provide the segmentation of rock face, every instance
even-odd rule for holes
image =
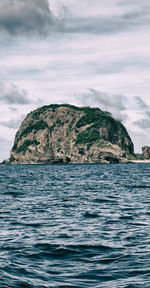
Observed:
[[[7,163],[16,164],[38,164],[61,163],[114,163],[127,162],[129,158],[134,152],[133,144],[124,126],[120,122],[113,119],[109,113],[101,111],[99,108],[81,107],[77,107],[66,104],[60,105],[54,104],[56,105],[43,106],[28,114],[24,121],[22,123],[16,135],[13,148],[12,149]]]
[[[142,146],[143,158],[146,159],[150,159],[150,146],[144,146],[143,148]]]

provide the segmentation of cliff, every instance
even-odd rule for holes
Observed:
[[[60,105],[54,104],[56,105],[43,106],[28,114],[24,121],[22,123],[16,135],[13,148],[10,153],[10,157],[7,162],[11,164],[38,164],[61,163],[114,163],[127,162],[130,157],[134,152],[133,144],[124,126],[120,122],[115,120],[108,112],[102,112],[99,108],[81,107],[77,107],[66,104]]]
[[[142,155],[144,159],[150,159],[150,146],[146,146],[142,147]]]

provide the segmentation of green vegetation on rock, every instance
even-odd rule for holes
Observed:
[[[60,119],[57,119],[56,122],[56,124],[60,126],[65,124],[64,123],[64,121],[63,123]]]
[[[137,153],[135,154],[134,155],[136,160],[144,160],[144,158],[143,154]]]
[[[31,145],[38,145],[41,143],[36,140],[25,140],[21,146],[17,148],[16,149],[16,153],[17,153],[23,152],[24,154],[27,150],[31,151],[27,148]]]
[[[39,115],[40,117],[43,113],[44,115],[44,112],[51,108],[52,108],[52,111],[55,112],[55,108],[56,108],[60,105],[56,104],[52,104],[50,105],[46,105],[41,107],[30,113],[29,115],[32,113],[34,113],[32,115],[33,119],[37,119],[35,120],[39,119]]]
[[[92,127],[88,127],[85,131],[82,131],[82,132],[78,134],[75,144],[75,145],[80,144],[87,144],[88,149],[89,149],[91,145],[98,141],[100,138],[100,134],[98,130],[98,129]]]
[[[82,110],[85,112],[85,115],[80,118],[76,125],[77,128],[79,128],[85,125],[90,124],[94,122],[96,122],[100,120],[100,116],[101,118],[104,113],[102,112],[97,108],[86,108]],[[106,115],[105,116],[106,118]]]
[[[17,143],[14,143],[13,147],[12,148],[13,153],[17,148]]]
[[[48,128],[48,126],[46,122],[42,120],[40,120],[36,122],[35,123],[28,126],[24,129],[20,135],[20,139],[24,136],[29,135],[27,134],[31,133],[34,129],[36,133],[38,131],[41,130],[45,130],[43,129]]]
[[[52,126],[49,126],[49,131],[51,134],[54,129],[56,125],[55,124],[54,122]]]
[[[49,109],[52,109],[52,112],[55,112],[56,109],[60,107],[65,107],[71,109],[69,108],[80,111],[81,110],[85,110],[83,109],[85,108],[81,107],[82,108],[78,107],[68,104],[49,104],[51,105],[46,105],[39,108],[34,111],[29,113],[30,116],[32,113],[32,117],[37,120],[39,117],[40,116],[46,111]]]
[[[76,119],[74,117],[73,119],[70,123],[69,126],[69,130],[72,130],[73,125]]]

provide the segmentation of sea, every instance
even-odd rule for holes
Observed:
[[[79,287],[104,288],[150,288],[150,163],[130,163],[128,164],[117,164],[41,165],[0,165],[0,288],[22,288]]]

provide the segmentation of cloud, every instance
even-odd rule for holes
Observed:
[[[149,109],[149,107],[145,102],[140,96],[136,96],[135,99],[138,105],[140,106],[141,110],[145,109],[143,110],[148,109]]]
[[[26,90],[22,89],[19,89],[15,84],[11,83],[7,83],[3,84],[0,84],[0,102],[2,102],[8,104],[19,104],[23,105],[30,104],[30,99],[28,98],[28,94]]]
[[[21,115],[18,119],[11,119],[8,121],[0,121],[0,125],[6,127],[14,129],[18,129],[21,123],[25,117],[25,115]]]
[[[81,95],[80,95],[82,102],[89,100],[92,102],[90,103],[95,103],[95,102],[99,104],[99,105],[103,105],[108,108],[109,107],[115,108],[121,110],[125,110],[125,105],[126,97],[122,95],[110,95],[104,92],[99,91],[91,88],[88,93]]]
[[[150,109],[149,105],[145,104],[147,103],[140,97],[138,96],[134,98],[136,102],[140,108],[140,109],[142,112],[143,115],[144,113],[144,118],[134,121],[133,124],[137,126],[142,129],[150,129]]]
[[[140,107],[141,111],[142,109],[142,114],[144,114],[144,116],[147,116],[139,120],[133,122],[133,124],[137,126],[142,129],[150,129],[150,107],[146,104],[144,100],[142,100],[142,98],[138,96],[139,97],[135,97],[136,102],[137,102]]]
[[[100,108],[101,109],[105,111],[111,112],[113,116],[117,119],[121,121],[125,121],[127,118],[127,116],[125,112],[126,108],[126,97],[123,95],[113,95],[93,89],[89,89],[87,93],[84,93],[77,95],[77,99],[79,100],[82,105],[99,106]]]
[[[90,89],[90,90],[93,94],[93,95],[98,102],[103,104],[107,107],[112,107],[116,108],[120,110],[125,110],[125,103],[124,103],[126,99],[126,97],[122,95],[109,95],[106,93],[98,91],[94,89]]]
[[[6,138],[0,136],[0,162],[4,161],[3,160],[8,158],[9,156],[9,152],[11,149],[13,142],[7,139],[4,139]]]
[[[149,107],[149,111],[145,111],[146,114],[149,118],[150,120],[150,109]]]
[[[25,34],[31,35],[32,34],[45,35],[49,34],[50,31],[54,29],[61,29],[62,24],[62,20],[60,19],[61,20],[56,19],[50,10],[48,0],[12,0],[1,0],[0,5],[0,30],[3,30],[12,35]]]
[[[114,1],[113,5],[109,8],[108,7],[110,1],[101,4],[102,9],[99,9],[99,4],[95,3],[91,5],[90,1],[86,1],[77,7],[82,7],[79,12],[74,14],[74,8],[71,12],[71,6],[67,3],[69,8],[66,7],[61,0],[62,5],[58,5],[57,0],[56,3],[59,7],[59,14],[56,16],[50,7],[48,0],[1,0],[0,5],[0,30],[6,32],[11,35],[38,35],[45,36],[54,31],[63,31],[67,33],[109,34],[136,28],[138,25],[150,25],[149,10],[145,5],[141,6],[138,2],[134,5],[127,4],[123,9],[118,1]],[[90,9],[86,9],[87,3]],[[111,13],[111,7],[114,13]]]
[[[133,124],[143,129],[150,129],[150,120],[145,118],[146,119],[137,120],[139,121],[134,121]]]
[[[94,15],[80,15],[80,17],[73,17],[68,19],[66,27],[67,27],[69,32],[72,33],[76,33],[76,32],[80,33],[95,34],[110,34],[117,33],[123,31],[135,30],[138,27],[142,26],[146,26],[148,27],[150,23],[149,10],[144,7],[141,11],[139,8],[140,6],[135,8],[134,10],[132,6],[128,8],[128,11],[124,11],[124,13],[116,15],[109,15],[102,14],[98,12]]]
[[[17,112],[19,110],[15,107],[9,106],[11,107],[9,107],[12,112]]]

